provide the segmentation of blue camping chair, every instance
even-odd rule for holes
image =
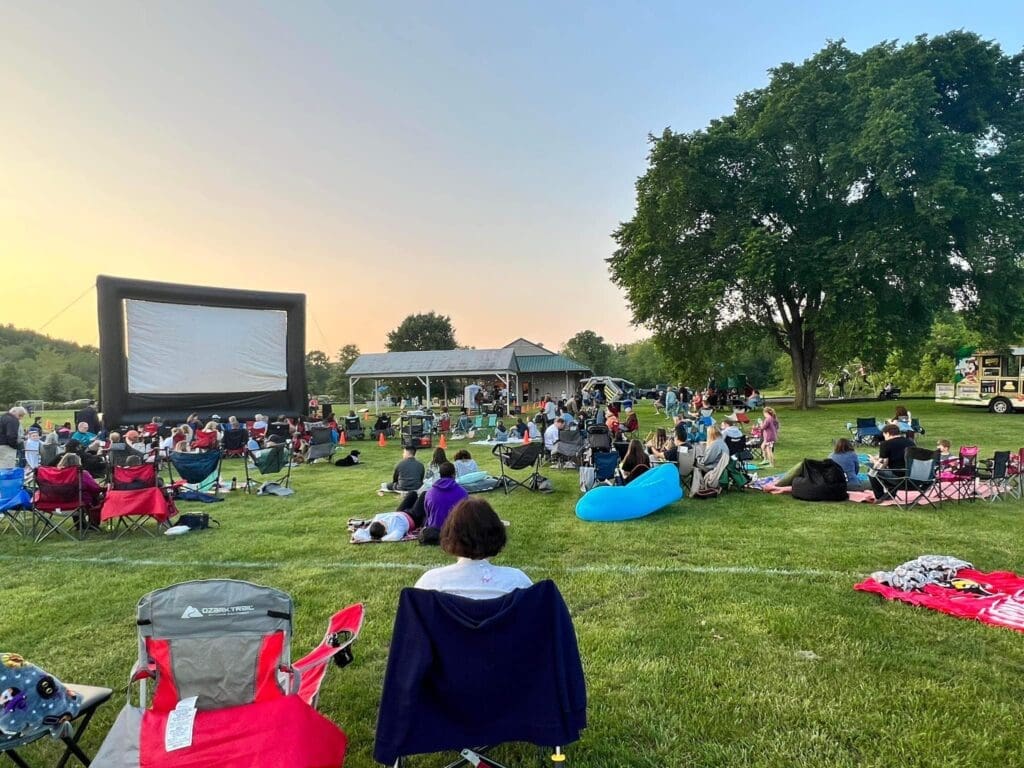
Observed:
[[[24,468],[14,468],[0,470],[0,522],[2,526],[0,533],[10,530],[20,534],[26,533],[27,521],[23,519],[23,512],[27,515],[32,505],[32,496],[24,486]]]
[[[854,438],[855,444],[870,445],[879,445],[882,439],[882,434],[874,418],[856,418],[856,425],[848,423],[847,426]]]
[[[187,453],[172,451],[168,454],[168,472],[172,485],[175,481],[174,474],[176,470],[180,478],[190,485],[196,485],[200,491],[211,491],[216,495],[219,489],[221,464],[224,453],[218,449],[208,451],[196,453]]]

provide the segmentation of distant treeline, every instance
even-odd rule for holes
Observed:
[[[81,345],[6,325],[0,327],[0,407],[9,408],[16,400],[33,399],[56,402],[96,397],[99,377],[99,350],[95,347]]]

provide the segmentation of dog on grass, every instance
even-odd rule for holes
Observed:
[[[360,450],[352,450],[348,455],[339,459],[334,462],[335,466],[339,466],[343,467],[350,466],[354,466],[360,463]]]

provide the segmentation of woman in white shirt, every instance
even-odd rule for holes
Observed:
[[[492,565],[487,559],[498,554],[506,544],[507,538],[504,525],[486,500],[470,497],[460,502],[452,509],[441,530],[439,543],[445,552],[458,558],[455,564],[428,570],[415,584],[415,588],[437,590],[473,599],[488,599],[500,597],[516,589],[530,587],[533,583],[520,569]]]

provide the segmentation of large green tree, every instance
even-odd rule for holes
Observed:
[[[637,214],[614,233],[619,247],[609,262],[613,280],[625,289],[636,321],[654,329],[661,349],[679,361],[716,343],[716,335],[747,322],[759,325],[791,360],[797,407],[813,407],[815,384],[824,366],[856,357],[881,363],[891,350],[912,347],[927,334],[936,312],[954,305],[996,344],[1020,332],[1024,318],[1024,269],[1024,55],[1006,56],[997,45],[964,31],[899,45],[887,42],[857,54],[840,42],[830,44],[802,64],[784,64],[773,70],[767,87],[740,95],[733,113],[697,131],[652,137],[648,171],[637,182]]]
[[[609,375],[609,365],[613,352],[613,346],[605,342],[603,337],[590,330],[584,330],[576,334],[565,343],[561,349],[562,354],[589,367],[595,375]]]
[[[318,395],[325,392],[330,374],[329,358],[325,353],[319,350],[310,350],[305,357],[305,364],[308,393]]]
[[[438,315],[434,311],[424,314],[408,315],[396,329],[388,333],[386,349],[391,352],[409,351],[450,350],[458,347],[450,316]]]

